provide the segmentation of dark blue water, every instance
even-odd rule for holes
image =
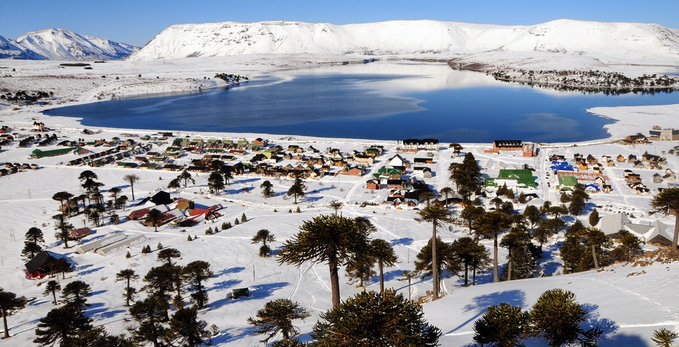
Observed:
[[[298,75],[294,80],[268,85],[261,85],[265,81],[221,91],[189,95],[117,100],[53,109],[45,113],[50,115],[83,117],[83,125],[125,128],[222,132],[241,132],[391,140],[416,137],[433,137],[445,142],[486,142],[496,139],[518,139],[543,142],[572,142],[604,138],[608,136],[603,126],[612,121],[586,113],[587,108],[601,106],[649,105],[679,103],[679,94],[631,95],[616,96],[548,93],[538,91],[530,87],[499,84],[493,86],[447,89],[424,92],[406,91],[392,96],[366,86],[377,82],[388,83],[407,80],[408,76],[365,74]]]

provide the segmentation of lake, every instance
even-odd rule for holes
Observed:
[[[483,73],[450,70],[447,65],[436,63],[377,63],[280,72],[228,89],[187,95],[115,100],[58,108],[46,111],[47,115],[82,117],[82,125],[124,128],[170,130],[257,133],[388,140],[431,137],[446,142],[488,142],[494,139],[517,139],[540,142],[575,142],[609,137],[603,126],[612,121],[586,113],[586,109],[599,106],[653,105],[679,103],[679,93],[647,95],[628,94],[615,96],[560,92],[498,82]]]

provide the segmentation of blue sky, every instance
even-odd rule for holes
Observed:
[[[562,18],[599,21],[618,21],[656,23],[673,28],[679,28],[679,0],[462,0],[336,0],[330,1],[286,0],[103,0],[0,0],[0,35],[15,38],[26,32],[54,27],[69,29],[80,33],[108,38],[137,45],[143,45],[168,26],[173,24],[230,21],[246,22],[272,20],[288,20],[342,24],[401,19],[428,19],[477,23],[516,25],[529,25]]]

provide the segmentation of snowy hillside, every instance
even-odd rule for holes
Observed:
[[[34,52],[26,50],[21,47],[14,41],[4,37],[0,35],[0,59],[24,59],[41,60],[45,58]]]
[[[45,30],[27,33],[16,40],[17,44],[27,51],[31,51],[44,57],[51,60],[93,60],[97,59],[114,60],[125,59],[138,48],[122,43],[115,42],[105,39],[81,35],[71,31],[60,29],[49,29]]]
[[[434,55],[445,56],[493,51],[510,52],[547,52],[574,55],[585,55],[607,62],[624,61],[663,62],[676,61],[679,57],[679,36],[676,31],[652,24],[584,22],[569,20],[559,20],[532,26],[496,26],[422,20],[424,21],[395,21],[361,24],[342,25],[282,22],[236,23],[235,22],[175,25],[168,28],[155,37],[151,42],[132,56],[132,60],[147,60],[207,56],[226,56],[248,54],[356,54],[379,55]]]

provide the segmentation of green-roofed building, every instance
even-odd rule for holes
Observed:
[[[508,188],[537,188],[538,185],[536,181],[532,171],[530,170],[505,169],[501,169],[497,178],[491,179],[486,180],[486,186],[492,186],[497,187],[502,186],[506,184]]]
[[[58,156],[62,155],[67,154],[74,151],[74,148],[65,148],[50,150],[46,150],[44,151],[39,149],[35,149],[31,154],[31,157],[39,159],[41,158]]]
[[[576,177],[572,176],[559,176],[559,189],[563,191],[570,191],[574,190],[578,183],[578,181]]]

